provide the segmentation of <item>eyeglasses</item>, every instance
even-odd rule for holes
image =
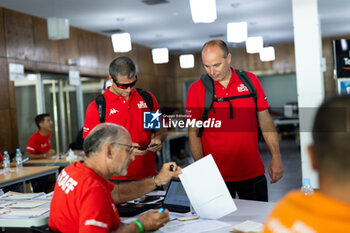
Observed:
[[[131,145],[121,143],[115,142],[111,143],[114,144],[123,146],[126,146],[128,148],[127,151],[128,154],[132,154],[134,150],[136,147]]]
[[[126,84],[122,84],[117,82],[113,76],[112,78],[113,82],[117,85],[118,88],[124,89],[128,89],[129,87],[131,88],[135,86],[137,81],[137,75],[135,75],[135,81],[134,81],[131,83]]]

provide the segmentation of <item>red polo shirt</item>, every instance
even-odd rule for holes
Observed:
[[[26,151],[32,154],[44,154],[48,152],[50,150],[51,146],[50,137],[51,139],[51,132],[46,136],[41,135],[38,130],[37,132],[32,135],[29,140],[26,149]]]
[[[264,174],[264,166],[258,148],[256,111],[254,99],[251,97],[230,100],[233,108],[233,119],[230,119],[230,110],[228,102],[214,102],[209,114],[208,119],[221,121],[221,128],[205,128],[201,138],[204,155],[212,154],[225,181],[240,181],[250,179],[258,176]],[[201,120],[203,114],[205,89],[201,79],[192,84],[188,92],[186,105],[188,118],[192,119]],[[239,78],[236,72],[231,68],[233,72],[227,88],[223,87],[219,82],[214,81],[215,89],[215,98],[226,97],[251,94]],[[254,74],[247,72],[248,75],[256,89],[258,111],[266,110],[269,106],[264,92],[260,83]]]
[[[143,111],[150,111],[146,103],[134,87],[127,102],[122,96],[118,96],[114,94],[108,89],[103,94],[106,101],[106,111],[105,122],[115,123],[124,127],[127,129],[131,136],[132,142],[138,143],[141,147],[149,145],[151,138],[151,130],[147,129],[143,129]],[[110,179],[119,180],[139,180],[154,175],[156,172],[155,152],[148,152],[142,156],[136,156],[134,161],[129,164],[127,175],[122,177],[113,177]],[[95,100],[89,104],[86,113],[85,122],[84,126],[83,135],[84,139],[88,134],[96,125],[100,123],[96,102]],[[153,95],[149,92],[153,99],[153,111],[157,111],[159,108],[157,101]]]
[[[120,217],[111,195],[114,185],[100,176],[93,170],[87,167],[80,162],[77,162],[65,168],[60,174],[55,185],[54,194],[51,203],[50,210],[49,227],[53,232],[71,233],[69,232],[76,233],[80,232],[89,233],[106,233],[118,229],[120,225]]]

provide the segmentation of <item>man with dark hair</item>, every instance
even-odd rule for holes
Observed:
[[[56,154],[55,150],[51,149],[51,141],[50,141],[52,129],[52,125],[53,123],[48,113],[44,113],[44,114],[37,115],[35,118],[35,122],[39,130],[31,136],[28,142],[28,144],[26,148],[26,152],[29,154],[29,158],[32,159],[39,159],[44,158],[47,156],[51,156]]]
[[[318,172],[319,178],[319,190],[309,196],[299,191],[293,191],[287,194],[276,206],[270,215],[266,223],[264,232],[268,233],[289,232],[315,232],[324,233],[328,232],[347,233],[350,229],[350,148],[349,144],[350,140],[350,95],[337,96],[325,101],[318,110],[314,122],[312,131],[313,143],[307,148],[312,168]]]
[[[211,153],[220,171],[233,198],[238,194],[238,198],[263,201],[268,201],[267,186],[264,167],[258,148],[257,129],[259,125],[272,157],[269,167],[269,174],[271,178],[271,183],[277,182],[283,175],[283,169],[277,134],[272,120],[268,111],[268,102],[260,82],[254,74],[245,71],[245,80],[250,81],[250,87],[243,82],[239,71],[231,67],[231,56],[225,42],[221,40],[210,40],[202,47],[202,61],[208,76],[203,76],[207,81],[207,85],[202,78],[191,85],[188,92],[186,106],[188,119],[204,120],[205,107],[208,99],[213,100],[208,111],[207,119],[221,121],[221,128],[205,128],[189,127],[189,139],[191,151],[195,161]],[[207,88],[210,83],[213,90],[211,98],[206,98],[208,93]],[[249,88],[256,90],[253,96]]]
[[[174,162],[164,164],[158,175],[154,177],[132,182],[126,182],[114,185],[107,180],[112,176],[123,176],[127,174],[127,168],[130,162],[135,159],[134,150],[130,135],[124,127],[115,124],[107,123],[102,123],[95,127],[85,139],[83,147],[87,158],[82,162],[77,162],[65,168],[58,177],[50,207],[49,228],[55,232],[136,232],[153,231],[165,225],[169,221],[168,210],[160,213],[156,210],[150,211],[142,215],[136,220],[129,224],[122,226],[118,212],[114,203],[123,203],[139,197],[151,191],[159,185],[163,185],[169,182],[172,177],[177,176],[181,173],[181,168],[177,167]]]
[[[157,111],[159,108],[156,98],[149,92],[134,88],[137,82],[136,67],[134,63],[129,57],[122,56],[116,58],[110,63],[109,72],[109,78],[112,84],[104,93],[102,97],[104,98],[105,102],[104,110],[105,114],[104,118],[102,122],[99,114],[97,100],[90,103],[87,109],[83,133],[83,137],[86,138],[90,131],[98,124],[104,122],[111,122],[122,126],[126,128],[130,134],[132,139],[133,145],[137,147],[134,152],[137,157],[130,165],[126,176],[118,177],[112,177],[111,180],[137,180],[152,176],[156,173],[156,161],[155,152],[161,150],[165,134],[159,129],[156,130],[152,139],[152,130],[143,128],[143,113],[147,111]],[[141,92],[147,96],[153,107],[152,109],[141,94]],[[151,148],[146,146],[152,145]]]

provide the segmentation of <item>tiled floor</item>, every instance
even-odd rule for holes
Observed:
[[[268,166],[271,158],[267,147],[264,142],[259,143],[259,149],[264,162],[267,180],[268,180],[268,187],[269,201],[274,202],[278,201],[282,197],[291,190],[296,189],[300,189],[302,180],[301,167],[301,159],[300,150],[294,139],[290,139],[288,140],[282,140],[280,143],[280,148],[282,156],[282,160],[284,167],[284,175],[281,180],[276,183],[272,184],[269,183]]]

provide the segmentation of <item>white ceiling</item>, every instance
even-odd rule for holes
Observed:
[[[218,18],[213,24],[194,24],[190,13],[189,0],[166,0],[167,3],[155,5],[147,5],[141,0],[0,0],[0,6],[43,18],[52,17],[59,17],[68,18],[72,26],[108,35],[105,31],[112,31],[118,29],[130,33],[133,42],[152,48],[161,47],[166,47],[175,52],[196,51],[200,49],[204,42],[212,38],[219,38],[226,41],[226,23],[244,21],[248,22],[248,36],[264,36],[264,45],[293,41],[292,0],[216,0]],[[342,35],[350,35],[350,0],[319,0],[319,13],[321,21],[321,29],[323,37]],[[243,44],[230,44],[229,47],[242,46]]]

